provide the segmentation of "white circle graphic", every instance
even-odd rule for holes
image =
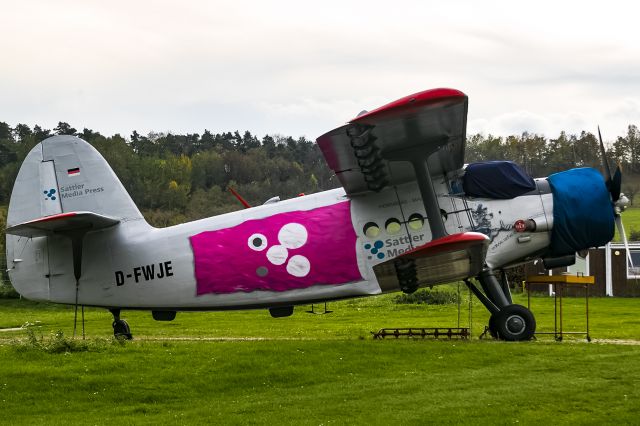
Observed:
[[[288,255],[288,251],[284,246],[278,245],[274,245],[268,249],[266,255],[268,259],[272,264],[277,265],[281,265],[285,263],[287,259]]]
[[[307,241],[308,234],[306,229],[303,225],[296,223],[289,223],[282,227],[278,234],[278,239],[280,243],[285,247],[289,249],[296,249],[302,247]]]
[[[309,274],[311,266],[309,261],[306,257],[299,255],[293,255],[287,264],[286,269],[288,273],[296,277],[304,277]]]
[[[257,251],[261,251],[265,249],[266,248],[268,244],[267,239],[264,235],[257,233],[251,235],[248,239],[247,243],[249,247],[253,250]]]

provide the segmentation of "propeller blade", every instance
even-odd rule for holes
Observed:
[[[627,239],[624,228],[622,222],[621,216],[617,215],[615,218],[615,223],[618,229],[619,234],[623,241],[627,255],[628,261],[628,267],[630,268],[634,268],[633,262],[630,251]]]
[[[620,198],[621,190],[621,179],[622,179],[620,166],[618,165],[613,176],[609,189],[612,199],[614,203]]]
[[[611,181],[612,177],[609,165],[607,160],[605,147],[604,146],[599,126],[598,127],[598,133],[602,158],[603,164],[606,174],[607,182]]]

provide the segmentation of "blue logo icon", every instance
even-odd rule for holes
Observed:
[[[364,247],[366,250],[370,250],[371,254],[376,256],[379,259],[383,259],[386,255],[380,251],[384,245],[383,241],[379,240],[378,240],[373,243],[374,244],[368,243],[365,244]],[[371,256],[369,256],[369,259],[371,259]]]
[[[56,195],[56,189],[51,188],[53,189],[43,191],[46,196],[46,199],[49,200],[56,200],[56,198],[55,193]]]

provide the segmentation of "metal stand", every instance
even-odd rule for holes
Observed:
[[[446,337],[450,339],[453,337],[458,337],[462,339],[468,339],[470,336],[469,328],[463,328],[386,328],[382,329],[377,332],[372,332],[374,339],[384,339],[385,337],[392,336],[397,339],[402,336],[411,338],[416,337],[424,338],[429,337],[439,338],[440,337]]]
[[[461,295],[460,284],[458,283],[457,293],[458,297],[457,308],[457,327],[420,327],[398,328],[383,328],[376,332],[370,332],[375,339],[383,339],[392,335],[394,338],[405,337],[411,338],[418,337],[420,338],[433,337],[437,339],[441,337],[446,337],[450,339],[457,336],[461,339],[468,339],[471,337],[472,325],[472,292],[470,289],[468,295],[469,300],[468,309],[468,327],[460,327],[461,317]],[[311,310],[306,312],[313,313]]]
[[[324,305],[324,311],[322,312],[316,312],[314,309],[314,304],[311,305],[311,310],[305,312],[312,314],[322,315],[332,313],[333,311],[327,309],[327,302],[325,302]]]
[[[536,332],[535,334],[553,334],[556,341],[562,341],[564,335],[570,334],[585,335],[588,342],[592,342],[589,330],[589,285],[593,285],[595,282],[594,276],[560,275],[552,276],[543,275],[527,277],[527,306],[530,310],[531,300],[531,284],[550,284],[553,286],[554,298],[554,332]],[[577,332],[568,332],[563,330],[563,296],[564,290],[567,285],[581,287],[585,289],[585,304],[586,330]]]

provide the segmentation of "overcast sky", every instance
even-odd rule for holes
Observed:
[[[266,1],[58,0],[0,0],[0,121],[53,127],[62,120],[81,130],[84,126],[108,135],[118,132],[127,137],[132,131],[187,132],[248,130],[258,135],[270,134],[315,137],[344,123],[363,109],[369,110],[406,95],[433,87],[453,87],[469,95],[468,133],[518,134],[527,131],[554,137],[560,132],[594,131],[600,123],[606,140],[625,133],[627,124],[640,124],[640,7],[629,1],[541,1],[533,2],[495,1]]]

